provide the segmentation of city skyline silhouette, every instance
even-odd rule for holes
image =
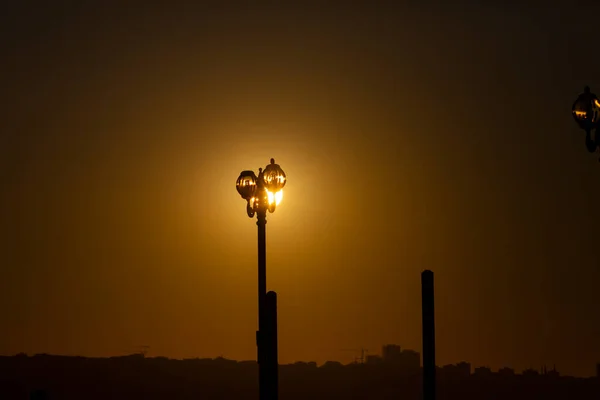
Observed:
[[[133,352],[136,346],[149,345],[149,354],[178,359],[199,357],[253,360],[257,359],[256,230],[233,187],[239,174],[277,160],[290,179],[276,213],[269,214],[267,228],[268,291],[277,292],[277,355],[280,366],[302,361],[352,361],[357,355],[341,349],[378,349],[386,342],[422,352],[421,271],[435,271],[435,363],[439,366],[465,361],[497,371],[507,366],[517,371],[556,365],[561,374],[579,377],[595,376],[600,356],[600,254],[598,240],[600,193],[598,155],[586,152],[586,134],[572,121],[571,106],[584,87],[600,91],[600,54],[589,51],[588,38],[596,36],[596,27],[582,20],[582,11],[561,0],[555,6],[539,7],[528,1],[515,5],[500,2],[444,4],[430,0],[418,4],[276,5],[167,3],[138,6],[116,2],[11,2],[0,12],[4,109],[0,132],[0,302],[0,355],[35,354],[106,357]],[[600,5],[592,4],[584,13],[594,15]]]
[[[26,398],[28,392],[31,399],[64,398],[80,398],[83,392],[89,399],[120,398],[188,398],[195,395],[204,398],[237,398],[258,399],[257,380],[258,370],[256,360],[238,361],[223,358],[174,360],[163,357],[145,357],[142,353],[133,355],[105,358],[68,357],[47,355],[0,357],[0,394],[5,398]],[[389,345],[388,355],[378,360],[370,360],[363,364],[353,363],[344,365],[331,361],[319,366],[315,363],[299,362],[280,366],[280,398],[293,399],[313,398],[318,399],[353,396],[357,398],[396,398],[421,399],[420,377],[421,373],[418,364],[402,362],[393,349],[397,345]],[[600,376],[591,378],[576,378],[563,375],[554,367],[541,366],[540,370],[528,369],[519,374],[507,367],[495,372],[485,367],[474,368],[468,363],[463,362],[452,365],[439,366],[436,370],[437,399],[476,399],[491,394],[500,399],[529,399],[532,395],[550,399],[573,398],[595,398],[600,391]]]

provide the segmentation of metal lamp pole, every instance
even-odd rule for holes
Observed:
[[[258,246],[258,331],[256,332],[257,350],[257,359],[259,371],[259,400],[270,400],[268,395],[269,379],[267,371],[268,357],[266,341],[267,341],[266,316],[266,257],[266,210],[264,202],[260,202],[257,208]],[[259,193],[264,190],[261,183],[262,169],[259,169],[258,189]]]
[[[267,211],[273,213],[279,200],[286,182],[286,176],[282,169],[271,159],[269,164],[264,171],[260,167],[258,177],[251,171],[242,171],[236,182],[237,191],[247,202],[247,213],[250,218],[257,216],[258,240],[258,329],[256,333],[257,349],[257,359],[259,371],[259,400],[278,400],[278,373],[276,292],[266,292],[266,219]]]

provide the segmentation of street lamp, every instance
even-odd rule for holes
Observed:
[[[586,86],[583,93],[578,96],[572,107],[572,114],[574,119],[578,126],[586,132],[586,149],[593,154],[600,145],[600,102],[597,96],[591,92],[589,86]],[[591,131],[595,129],[594,140],[591,139]]]
[[[257,215],[258,237],[258,329],[256,333],[257,347],[257,359],[259,371],[259,400],[277,400],[277,394],[278,378],[277,343],[276,310],[276,293],[270,292],[267,296],[266,287],[266,217],[267,211],[273,213],[282,199],[283,194],[282,190],[287,181],[285,173],[272,157],[270,163],[264,170],[260,167],[258,176],[252,171],[246,170],[241,172],[236,182],[236,190],[247,203],[246,208],[247,215],[251,218]]]

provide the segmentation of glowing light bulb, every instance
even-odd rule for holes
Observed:
[[[276,206],[279,205],[283,197],[283,190],[280,190],[279,192],[273,193],[269,191],[267,192],[268,200],[268,204],[270,205],[274,203],[275,203]]]

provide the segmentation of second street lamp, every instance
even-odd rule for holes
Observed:
[[[285,173],[272,158],[265,169],[260,168],[258,176],[252,171],[242,171],[236,182],[236,190],[247,203],[246,210],[249,217],[257,216],[258,236],[258,321],[259,328],[256,335],[257,345],[257,359],[259,371],[259,400],[274,400],[278,398],[277,392],[278,378],[276,308],[276,296],[274,292],[270,292],[268,297],[266,290],[266,218],[267,212],[273,213],[281,200],[283,194],[282,190],[287,181]]]
[[[578,96],[572,107],[572,114],[578,126],[586,132],[586,141],[585,141],[587,150],[593,154],[600,145],[600,102],[597,96],[591,92],[589,86],[586,86],[583,93]],[[592,130],[595,130],[594,138],[592,141],[591,134]]]

